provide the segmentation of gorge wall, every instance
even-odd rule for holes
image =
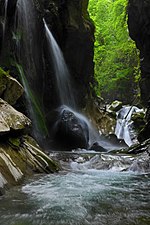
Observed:
[[[150,2],[145,0],[141,1],[142,0],[129,0],[128,9],[128,22],[129,32],[131,37],[135,42],[137,47],[140,51],[140,58],[141,76],[140,85],[141,93],[141,97],[143,102],[147,107],[150,96],[150,45]]]
[[[34,47],[32,49],[33,54],[36,55],[36,78],[34,78],[34,74],[30,75],[30,79],[34,81],[34,85],[32,87],[38,97],[41,98],[41,89],[43,88],[42,98],[40,101],[44,106],[44,110],[49,111],[52,107],[56,107],[58,102],[55,87],[55,83],[53,75],[53,71],[47,50],[47,45],[45,39],[43,20],[44,17],[48,25],[63,53],[71,74],[73,85],[73,91],[79,106],[83,106],[85,103],[85,97],[89,91],[89,84],[93,82],[93,75],[94,69],[93,59],[94,29],[92,24],[89,19],[87,10],[88,0],[71,0],[73,1],[65,0],[33,0],[34,8],[34,21],[30,21],[30,23],[34,22],[34,33],[36,37],[36,43],[32,43]],[[12,67],[12,61],[17,60],[17,52],[16,54],[17,42],[20,34],[15,33],[15,29],[17,17],[16,6],[17,0],[8,0],[7,10],[6,7],[6,0],[0,0],[0,46],[1,54],[0,65],[7,67]],[[25,54],[22,48],[20,54]],[[4,24],[5,22],[5,33],[4,35]],[[32,15],[29,20],[33,18]]]
[[[39,124],[44,122],[48,128],[52,125],[49,122],[49,112],[60,105],[59,98],[57,93],[56,80],[52,63],[48,50],[48,45],[45,33],[43,19],[44,18],[53,35],[62,51],[72,79],[72,89],[78,108],[82,108],[86,103],[86,97],[90,92],[90,84],[92,84],[94,80],[94,65],[93,61],[94,47],[94,26],[91,22],[87,10],[88,4],[88,0],[32,0],[21,1],[23,0],[0,0],[0,65],[5,71],[9,70],[11,75],[25,84],[28,79],[27,89],[30,94],[30,98],[33,103],[38,99],[38,100],[35,104],[35,110],[37,114],[37,120],[41,120]],[[24,103],[25,99],[23,99],[19,106],[21,110],[29,116]],[[23,80],[20,79],[19,73],[22,73]],[[26,21],[25,19],[26,14],[28,19]]]
[[[54,72],[52,66],[52,62],[47,51],[47,44],[44,29],[43,18],[45,19],[50,29],[58,43],[63,53],[71,75],[73,86],[72,91],[74,94],[78,107],[83,107],[86,103],[86,97],[90,91],[90,86],[94,81],[94,65],[93,61],[94,47],[94,26],[89,18],[88,11],[87,13],[88,0],[31,0],[34,9],[34,13],[29,20],[30,24],[34,23],[34,31],[32,32],[35,37],[34,43],[28,32],[26,34],[27,42],[31,42],[32,47],[31,50],[34,56],[36,70],[28,72],[28,70],[25,71],[26,76],[29,76],[29,84],[39,102],[43,114],[46,119],[46,124],[48,121],[47,116],[52,109],[56,108],[59,104],[59,100],[57,94],[56,84],[54,76]],[[144,105],[149,108],[150,88],[149,90],[150,82],[150,5],[149,1],[143,0],[129,0],[128,9],[128,25],[131,38],[136,42],[137,47],[140,51],[141,73],[140,87],[142,100]],[[21,46],[18,53],[18,44],[22,37],[22,33],[16,31],[17,21],[18,17],[16,4],[17,4],[19,0],[0,0],[0,65],[6,70],[10,70],[11,75],[19,78],[16,66],[17,63],[26,64],[26,59],[24,46]],[[19,56],[25,57],[20,63]],[[149,109],[146,114],[149,121]],[[34,17],[34,21],[30,19]]]
[[[128,23],[129,33],[132,39],[135,41],[136,45],[140,52],[140,59],[141,77],[140,82],[141,98],[143,103],[147,108],[147,118],[146,116],[147,122],[146,127],[143,131],[141,139],[150,137],[149,132],[150,134],[150,1],[146,0],[129,0],[128,7]]]

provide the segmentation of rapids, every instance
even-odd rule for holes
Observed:
[[[150,178],[149,173],[141,168],[137,169],[137,158],[136,160],[130,156],[125,156],[102,154],[97,154],[91,153],[85,157],[82,155],[71,155],[74,153],[64,153],[64,159],[61,160],[62,170],[59,174],[47,175],[39,175],[22,186],[13,188],[13,190],[7,192],[5,196],[1,197],[0,214],[0,224],[3,225],[82,225],[134,225],[148,225],[150,222],[150,195],[149,191],[150,185]]]

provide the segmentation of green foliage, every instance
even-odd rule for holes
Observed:
[[[10,76],[9,73],[9,71],[4,71],[0,66],[0,77],[6,76]]]
[[[136,86],[136,81],[139,76],[139,65],[137,51],[134,42],[130,38],[128,33],[127,24],[127,17],[126,12],[127,4],[127,0],[89,0],[89,10],[90,16],[93,20],[95,24],[96,29],[95,34],[95,54],[94,58],[95,64],[95,79],[97,80],[98,86],[96,87],[96,91],[98,95],[102,95],[106,99],[113,100],[117,98],[123,101],[128,98],[129,95],[133,95],[134,90]]]

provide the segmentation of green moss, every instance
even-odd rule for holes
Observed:
[[[9,144],[12,148],[19,149],[21,142],[19,138],[15,138],[11,137],[11,139],[10,137],[8,141],[9,143]]]
[[[6,76],[10,76],[9,73],[9,71],[4,71],[0,66],[0,78]]]
[[[85,18],[89,18],[89,15],[87,10],[88,6],[88,4],[89,0],[83,0],[82,3],[82,13]]]
[[[45,118],[43,112],[41,111],[41,107],[40,103],[37,98],[34,94],[30,88],[27,80],[23,69],[21,65],[20,64],[16,64],[16,68],[18,69],[20,79],[22,82],[22,83],[26,90],[26,94],[28,95],[28,99],[29,97],[32,104],[32,107],[37,125],[38,130],[42,133],[43,133],[44,136],[47,136],[48,134],[48,130],[45,122]]]

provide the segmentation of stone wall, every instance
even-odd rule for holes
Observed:
[[[142,102],[146,107],[148,104],[148,102],[150,98],[150,1],[144,0],[129,0],[128,9],[128,23],[129,33],[131,37],[135,42],[137,47],[140,51],[140,56],[141,76],[140,85]]]
[[[38,91],[35,90],[35,85],[32,86],[37,96],[43,81],[44,93],[40,102],[44,103],[44,110],[48,111],[52,108],[57,106],[57,98],[56,94],[54,77],[51,62],[48,60],[47,47],[44,36],[44,29],[42,20],[44,16],[46,21],[61,49],[62,50],[71,75],[73,83],[73,92],[77,100],[77,104],[82,108],[85,103],[85,97],[89,92],[90,83],[92,83],[94,78],[94,65],[93,61],[94,47],[94,29],[93,25],[90,21],[87,10],[88,0],[43,0],[33,0],[36,13],[36,26],[38,37],[38,42],[39,50],[34,52],[38,56],[37,71],[37,77],[36,82],[34,79],[34,84],[36,84]],[[0,0],[0,51],[1,49],[0,65],[12,67],[12,59],[17,61],[15,38],[12,34],[16,33],[13,31],[15,22],[14,18],[15,14],[16,0],[8,0],[7,16],[5,42],[3,39],[3,25],[5,13],[4,11],[5,7],[5,0]],[[43,65],[43,57],[45,62]]]
[[[147,107],[147,114],[146,118],[147,122],[145,127],[142,131],[139,137],[140,142],[141,141],[150,137],[150,1],[146,0],[129,0],[128,7],[128,23],[129,33],[132,39],[135,41],[136,45],[140,52],[140,59],[141,77],[140,81],[141,99],[143,103],[144,106]]]

